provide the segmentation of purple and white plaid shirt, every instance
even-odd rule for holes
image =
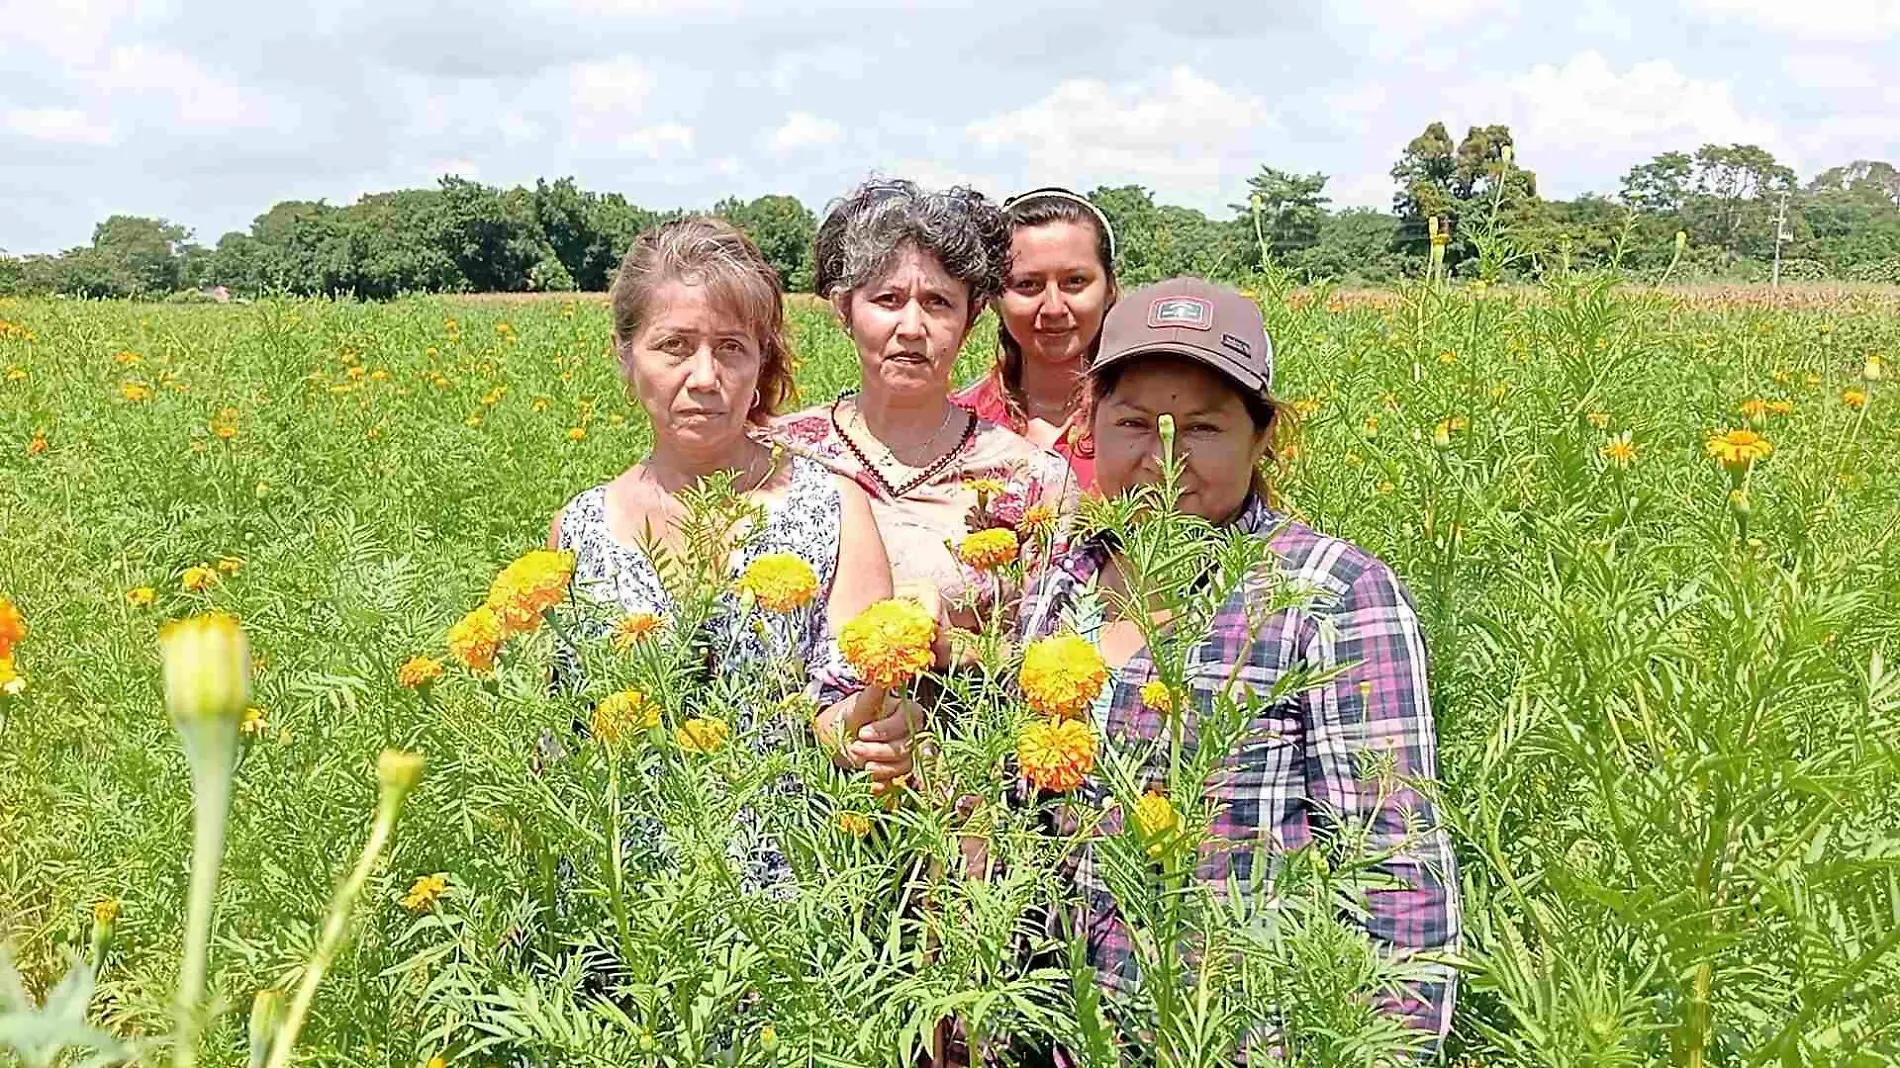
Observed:
[[[1208,801],[1218,807],[1210,833],[1221,842],[1203,851],[1197,874],[1220,887],[1232,875],[1246,887],[1257,859],[1327,840],[1343,826],[1359,829],[1367,857],[1382,858],[1370,870],[1388,878],[1394,888],[1367,888],[1364,928],[1372,940],[1398,953],[1457,950],[1461,926],[1453,854],[1433,801],[1410,784],[1437,780],[1434,725],[1428,697],[1426,652],[1411,596],[1386,565],[1360,548],[1287,519],[1254,497],[1236,521],[1238,529],[1270,541],[1270,558],[1296,586],[1318,592],[1311,605],[1274,614],[1249,637],[1248,583],[1218,610],[1209,640],[1191,653],[1183,734],[1193,739],[1195,709],[1207,707],[1235,670],[1237,700],[1247,688],[1264,695],[1289,668],[1346,669],[1328,682],[1263,709],[1209,782]],[[1137,965],[1128,930],[1085,847],[1074,873],[1090,957],[1107,988],[1128,989]],[[1090,538],[1057,559],[1022,606],[1025,640],[1065,630],[1067,611],[1108,562],[1107,546]],[[1109,748],[1136,750],[1167,732],[1161,714],[1143,705],[1138,689],[1157,675],[1146,647],[1112,679],[1105,720],[1098,702],[1096,727]],[[1456,974],[1448,965],[1417,961],[1431,975],[1385,1005],[1440,1043],[1450,1026]],[[1389,755],[1393,771],[1381,781],[1363,778],[1365,756]],[[1166,777],[1166,746],[1145,772],[1155,781]],[[1093,778],[1080,793],[1099,800],[1106,789]]]

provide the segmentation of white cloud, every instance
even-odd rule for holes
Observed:
[[[573,146],[656,159],[691,154],[695,143],[694,129],[678,122],[652,122],[646,106],[656,80],[648,68],[627,59],[576,64],[568,70],[568,142]]]
[[[768,145],[775,153],[784,154],[802,149],[836,144],[842,140],[844,135],[843,128],[834,121],[802,111],[795,111],[787,115],[783,124],[773,131],[768,140]]]
[[[1134,182],[1155,186],[1169,196],[1210,207],[1224,202],[1253,170],[1277,121],[1263,99],[1244,91],[1229,89],[1183,66],[1153,81],[1112,86],[1096,79],[1065,80],[1044,98],[1024,108],[969,123],[966,138],[982,151],[1014,150],[1026,156],[1034,181],[1081,185]]]
[[[1797,3],[1786,0],[1689,0],[1688,6],[1693,12],[1714,20],[1737,20],[1747,22],[1774,34],[1802,39],[1861,42],[1878,40],[1888,35],[1900,33],[1900,4],[1892,0],[1803,0]]]
[[[1474,119],[1509,123],[1519,148],[1519,158],[1532,169],[1544,168],[1559,178],[1618,171],[1663,151],[1690,149],[1707,142],[1750,142],[1775,150],[1786,146],[1774,124],[1742,113],[1727,82],[1691,78],[1665,59],[1640,62],[1620,72],[1596,51],[1585,51],[1560,67],[1544,63],[1505,81],[1502,95]]]
[[[1325,192],[1331,199],[1331,208],[1338,209],[1353,207],[1369,207],[1390,211],[1397,185],[1389,173],[1379,172],[1356,175],[1341,180],[1329,181]]]
[[[265,126],[274,120],[271,102],[258,93],[217,76],[186,55],[169,49],[142,45],[113,47],[103,68],[93,73],[88,80],[93,89],[117,96],[145,96],[171,99],[174,121],[189,127],[215,130]]]
[[[5,112],[2,124],[8,130],[34,140],[61,144],[98,146],[112,144],[116,132],[108,125],[97,122],[80,110],[68,108],[13,108]]]

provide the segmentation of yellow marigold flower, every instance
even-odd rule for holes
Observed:
[[[114,362],[122,366],[131,366],[139,364],[142,358],[140,354],[129,350],[116,353],[113,358]]]
[[[916,601],[894,598],[874,603],[844,626],[839,639],[840,651],[864,679],[873,685],[890,688],[901,685],[934,663],[933,645],[936,635],[936,622]]]
[[[262,709],[253,705],[245,708],[240,721],[240,732],[246,735],[256,734],[267,728],[268,724]]]
[[[419,689],[432,683],[441,675],[443,668],[441,662],[433,658],[418,655],[410,658],[399,667],[397,674],[398,685],[406,689]]]
[[[248,641],[236,618],[224,613],[212,613],[170,622],[159,631],[161,662],[167,708],[174,722],[183,723],[214,720],[236,724],[250,703],[251,660]]]
[[[605,743],[617,743],[624,736],[646,731],[658,726],[661,721],[659,706],[649,700],[637,690],[628,689],[608,695],[598,702],[591,717],[591,730],[594,737]]]
[[[1024,511],[1019,527],[1024,534],[1035,537],[1047,536],[1054,529],[1058,516],[1056,509],[1048,504],[1038,503],[1029,507]]]
[[[774,613],[789,613],[802,607],[810,601],[817,591],[817,577],[811,566],[800,556],[786,551],[762,554],[747,565],[737,584],[740,591],[751,594],[760,606]]]
[[[1016,533],[1006,528],[990,528],[967,535],[959,546],[958,554],[963,563],[979,570],[992,570],[1014,562],[1020,553]]]
[[[564,599],[573,570],[575,557],[571,552],[538,549],[529,551],[507,566],[494,580],[485,604],[495,613],[501,624],[504,637],[537,629],[544,613]]]
[[[1774,400],[1768,402],[1767,407],[1770,414],[1781,416],[1785,416],[1791,413],[1792,409],[1792,402],[1785,400]]]
[[[1293,402],[1293,407],[1297,415],[1301,418],[1309,418],[1322,408],[1322,401],[1317,398],[1302,398]]]
[[[44,432],[36,430],[26,447],[26,454],[31,455],[38,455],[47,451],[49,444]]]
[[[531,410],[536,413],[541,413],[547,411],[551,404],[549,399],[542,396],[537,396],[531,399]]]
[[[445,874],[437,873],[417,878],[401,901],[402,907],[415,913],[429,907],[447,890],[448,882]]]
[[[13,602],[0,594],[0,656],[9,654],[12,646],[25,638],[28,633],[28,628],[23,616]]]
[[[1847,407],[1857,410],[1864,408],[1867,402],[1867,395],[1863,390],[1850,388],[1842,392],[1842,401]]]
[[[470,670],[479,673],[491,672],[503,638],[501,623],[494,611],[486,606],[481,606],[468,613],[451,628],[448,637],[449,653]]]
[[[9,696],[16,696],[26,688],[26,681],[17,671],[14,659],[11,654],[0,654],[0,693]]]
[[[1734,472],[1746,471],[1757,461],[1767,458],[1772,452],[1772,446],[1768,440],[1751,430],[1738,429],[1711,436],[1706,443],[1707,454],[1712,458],[1717,459],[1724,468]]]
[[[1156,843],[1148,849],[1151,854],[1159,852],[1161,842],[1175,833],[1180,827],[1179,815],[1169,799],[1159,792],[1147,792],[1136,803],[1133,814],[1135,827],[1142,838]]]
[[[1594,411],[1587,414],[1587,419],[1591,426],[1599,430],[1607,429],[1611,420],[1610,414],[1602,411]]]
[[[120,390],[121,396],[126,400],[132,402],[145,402],[151,400],[153,395],[152,390],[146,385],[136,382],[126,382],[121,385]]]
[[[203,592],[219,581],[218,573],[210,567],[194,565],[186,569],[180,578],[180,584],[183,589],[190,592]]]
[[[1631,440],[1631,431],[1625,430],[1619,435],[1610,439],[1600,450],[1602,455],[1618,468],[1627,468],[1636,458],[1636,449]]]
[[[1089,642],[1073,634],[1062,634],[1033,641],[1025,651],[1020,679],[1021,686],[1030,706],[1044,715],[1056,717],[1073,717],[1081,714],[1095,700],[1107,678],[1107,667],[1099,651]]]
[[[964,489],[982,496],[995,496],[1000,495],[1006,490],[1003,481],[993,478],[965,478],[962,483]]]
[[[586,435],[586,431],[584,427],[578,426],[573,426],[567,432],[567,438],[571,441],[577,442],[585,439]]]
[[[241,558],[226,556],[220,558],[216,563],[216,569],[225,574],[233,574],[243,566],[243,562]]]
[[[107,898],[96,901],[92,906],[92,915],[95,923],[102,924],[109,924],[114,923],[121,910],[121,903],[116,899]]]
[[[694,717],[681,724],[676,733],[677,742],[682,751],[698,754],[710,754],[722,748],[730,733],[730,728],[724,721],[708,718]]]
[[[1743,402],[1739,408],[1740,413],[1747,419],[1754,422],[1759,422],[1766,418],[1768,411],[1768,405],[1766,401],[1760,398],[1752,398]]]
[[[1078,787],[1093,768],[1096,752],[1096,738],[1088,725],[1078,720],[1038,720],[1025,726],[1018,735],[1017,757],[1024,777],[1039,788],[1053,792],[1067,792]]]
[[[1145,683],[1140,689],[1139,698],[1143,705],[1165,715],[1172,713],[1175,707],[1174,697],[1166,683],[1158,678]]]
[[[145,586],[128,590],[125,595],[127,602],[134,607],[147,607],[154,603],[155,597],[155,591],[153,587]]]
[[[843,812],[838,815],[838,824],[841,830],[853,837],[862,838],[868,835],[872,829],[872,823],[867,816],[853,812]]]
[[[653,613],[638,612],[627,616],[616,623],[610,636],[610,641],[615,649],[625,651],[657,631],[662,625],[662,619]]]
[[[447,1061],[441,1055],[431,1056],[424,1068],[447,1068]]]

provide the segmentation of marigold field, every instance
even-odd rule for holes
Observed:
[[[0,300],[0,590],[25,624],[0,685],[0,928],[23,988],[0,987],[0,1060],[33,1047],[24,1022],[78,957],[100,964],[83,1018],[146,1063],[169,1060],[193,836],[191,781],[159,687],[158,629],[165,621],[218,608],[242,620],[254,660],[210,952],[202,1063],[244,1065],[253,993],[295,990],[377,808],[377,753],[396,746],[428,761],[309,1008],[295,1056],[308,1064],[909,1064],[951,1015],[999,1058],[1058,1043],[1097,1065],[1115,1057],[1099,1000],[1058,943],[1027,947],[1029,918],[1055,897],[1060,848],[1002,803],[975,811],[879,801],[805,745],[748,748],[785,727],[773,679],[690,680],[657,650],[691,620],[629,619],[588,673],[600,692],[634,690],[587,715],[546,688],[549,627],[510,640],[491,679],[452,658],[448,634],[569,498],[640,457],[648,433],[615,376],[601,302],[406,300],[385,304],[269,302],[227,307]],[[1383,556],[1412,588],[1428,630],[1446,818],[1461,865],[1465,934],[1449,1062],[1491,1065],[1886,1065],[1900,1058],[1900,297],[1874,289],[1790,303],[1653,293],[1584,278],[1533,291],[1414,288],[1373,299],[1264,295],[1282,395],[1300,415],[1275,482],[1290,512]],[[1128,1063],[1214,1063],[1269,1010],[1294,1064],[1375,1064],[1408,1046],[1366,1006],[1398,976],[1332,915],[1351,907],[1349,851],[1286,863],[1275,912],[1223,919],[1218,904],[1155,891],[1154,929],[1204,947],[1200,993],[1141,995]],[[945,741],[942,776],[981,793],[1031,716],[1011,680],[1021,654],[989,634],[970,736]],[[1127,864],[1167,887],[1208,817],[1187,798],[1130,795]],[[821,304],[794,303],[790,327],[805,402],[828,399],[857,378],[851,347]],[[761,813],[798,875],[791,889],[748,886],[723,837],[742,809]],[[1004,860],[988,882],[955,877],[957,836],[986,835]],[[966,378],[991,350],[987,323],[966,348]]]

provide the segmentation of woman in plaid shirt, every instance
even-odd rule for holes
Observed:
[[[1365,913],[1349,920],[1396,955],[1447,955],[1458,947],[1460,922],[1452,855],[1432,795],[1415,787],[1436,781],[1435,737],[1420,624],[1409,594],[1387,566],[1364,550],[1277,514],[1264,500],[1258,473],[1269,452],[1277,410],[1271,397],[1272,353],[1258,306],[1240,294],[1194,279],[1175,279],[1129,294],[1108,315],[1098,356],[1091,365],[1089,426],[1099,491],[1108,496],[1160,480],[1161,419],[1171,415],[1182,462],[1180,510],[1269,541],[1269,558],[1294,584],[1319,591],[1312,604],[1261,618],[1248,604],[1263,595],[1246,583],[1216,613],[1208,641],[1194,652],[1181,714],[1191,738],[1196,715],[1230,679],[1262,696],[1287,672],[1318,672],[1326,681],[1263,707],[1206,788],[1216,813],[1195,874],[1205,883],[1246,885],[1272,872],[1273,855],[1315,843],[1327,848],[1350,827],[1383,884],[1365,889]],[[1143,770],[1153,781],[1166,777],[1167,747],[1149,744],[1168,733],[1163,715],[1140,700],[1142,684],[1159,677],[1136,620],[1113,615],[1090,623],[1071,611],[1093,591],[1127,592],[1122,563],[1109,539],[1082,539],[1059,557],[1022,606],[1025,640],[1075,628],[1094,642],[1112,671],[1091,712],[1096,730],[1111,752],[1159,752]],[[1126,991],[1135,980],[1136,953],[1117,903],[1085,847],[1076,862],[1077,924],[1104,987]],[[1416,960],[1418,980],[1387,1000],[1387,1008],[1440,1044],[1449,1026],[1455,977],[1448,965]],[[1106,786],[1093,779],[1080,790],[1085,799],[1104,799]]]

